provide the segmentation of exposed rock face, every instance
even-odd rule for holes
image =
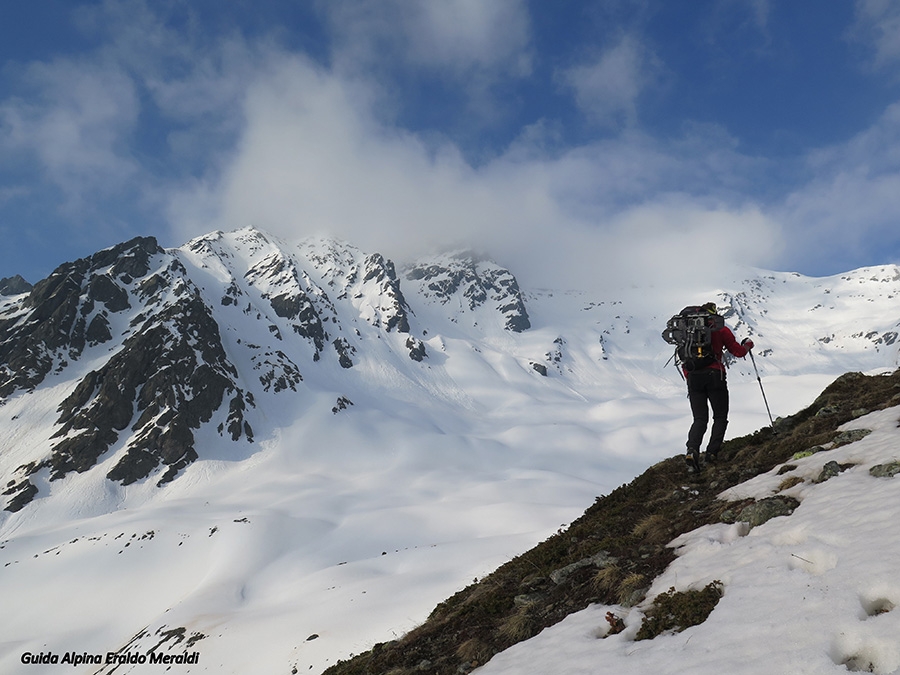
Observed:
[[[126,340],[123,348],[99,370],[90,372],[60,407],[59,430],[55,436],[65,438],[54,446],[49,464],[52,469],[51,479],[62,477],[70,471],[89,470],[129,424],[134,434],[125,454],[108,475],[110,479],[128,484],[144,478],[161,463],[170,467],[161,482],[172,480],[179,470],[197,458],[191,430],[210,420],[227,393],[232,399],[243,400],[243,393],[234,382],[237,374],[224,353],[217,326],[196,291],[184,293],[176,303],[168,306]]]
[[[31,284],[27,282],[24,278],[19,275],[15,275],[12,277],[8,277],[0,279],[0,295],[9,295],[7,296],[17,295],[30,292],[33,288]]]
[[[395,329],[403,333],[408,333],[410,329],[408,317],[409,309],[400,287],[400,283],[393,263],[377,253],[367,257],[364,263],[363,285],[369,284],[375,286],[374,296],[383,300],[375,309],[376,315],[388,331]]]
[[[306,242],[301,251],[313,266],[327,288],[331,290],[336,301],[349,301],[362,319],[375,328],[383,328],[388,332],[396,330],[401,333],[408,333],[410,329],[409,320],[410,309],[404,296],[394,263],[378,253],[367,255],[353,246],[332,241]],[[326,294],[323,287],[321,293]]]
[[[163,252],[154,238],[137,238],[84,259],[62,265],[47,278],[36,284],[25,299],[0,316],[0,400],[18,389],[34,390],[54,367],[63,368],[71,360],[78,359],[89,340],[94,343],[102,342],[106,334],[102,326],[110,313],[120,312],[129,307],[128,292],[124,287],[149,271],[149,258]]]
[[[423,295],[431,297],[442,304],[446,304],[456,297],[462,306],[470,311],[489,304],[504,317],[505,329],[515,332],[522,332],[532,327],[518,283],[512,273],[492,262],[480,258],[469,252],[446,257],[438,262],[415,265],[406,270],[405,276],[407,280],[421,282],[423,286]]]
[[[418,362],[422,362],[426,358],[427,354],[425,344],[420,340],[411,336],[407,338],[405,345],[409,351],[409,355],[411,359]]]
[[[271,289],[264,292],[263,297],[267,299],[272,309],[277,316],[288,320],[293,331],[298,335],[309,340],[315,345],[317,358],[322,351],[327,337],[320,314],[308,291],[312,289],[312,285],[306,276],[299,273],[295,265],[279,251],[268,256],[252,267],[244,276],[250,284]]]
[[[159,482],[166,483],[197,457],[192,432],[211,419],[227,396],[232,403],[231,437],[252,435],[242,416],[246,393],[236,384],[237,372],[225,354],[217,325],[197,287],[187,278],[185,267],[151,238],[139,238],[61,267],[33,288],[29,295],[0,321],[0,400],[19,390],[32,391],[52,372],[61,372],[82,357],[86,349],[114,341],[112,322],[122,325],[131,317],[121,341],[100,366],[84,375],[58,408],[57,430],[47,457],[26,468],[29,475],[48,468],[50,480],[62,479],[69,473],[87,471],[126,434],[125,452],[107,476],[126,485],[146,477],[161,464],[168,468]],[[26,480],[19,483],[7,509],[21,508],[38,493],[34,484]]]

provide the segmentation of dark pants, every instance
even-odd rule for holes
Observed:
[[[729,396],[724,372],[717,369],[706,369],[688,374],[688,392],[693,418],[693,422],[688,435],[687,447],[689,452],[699,451],[709,420],[709,407],[713,413],[713,424],[707,450],[710,455],[717,455],[724,440],[728,422]]]

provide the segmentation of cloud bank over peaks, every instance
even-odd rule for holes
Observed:
[[[302,57],[282,55],[248,89],[243,110],[246,126],[221,178],[182,192],[173,202],[171,216],[185,239],[208,230],[210,221],[227,230],[252,224],[289,239],[324,233],[404,260],[438,248],[477,247],[539,285],[633,283],[660,274],[667,279],[714,275],[720,262],[760,263],[777,247],[778,229],[753,207],[732,207],[711,196],[721,190],[722,178],[715,178],[720,150],[717,139],[686,141],[692,154],[704,143],[712,143],[703,157],[678,156],[679,146],[666,147],[650,139],[636,137],[554,152],[543,144],[540,131],[532,129],[504,153],[479,166],[472,165],[448,138],[419,135],[388,125],[376,115],[380,91],[365,81],[343,78]],[[710,260],[686,273],[683,264],[697,248],[700,241]],[[713,183],[702,198],[691,194],[689,186],[705,176]],[[741,231],[755,230],[754,245],[740,243]]]
[[[56,246],[55,263],[140,234],[154,234],[168,247],[209,231],[256,225],[288,239],[327,233],[402,261],[439,248],[477,248],[542,286],[694,280],[738,264],[827,275],[877,261],[900,249],[895,214],[900,213],[900,160],[897,104],[879,108],[866,126],[836,136],[839,140],[795,145],[765,156],[774,143],[747,144],[745,116],[715,105],[720,89],[696,78],[697,67],[719,73],[754,72],[767,82],[778,55],[793,25],[774,2],[718,0],[712,12],[676,12],[652,3],[613,3],[590,11],[567,7],[552,11],[519,0],[383,0],[342,0],[219,7],[209,2],[152,4],[144,0],[105,0],[75,9],[78,45],[43,58],[3,64],[0,95],[0,232],[7,238],[20,220],[42,254]],[[890,68],[898,15],[889,3],[858,0],[852,34],[843,37],[865,45],[882,72]],[[73,246],[71,232],[80,229],[103,239]],[[723,60],[721,46],[737,41]],[[705,262],[689,266],[700,250]]]

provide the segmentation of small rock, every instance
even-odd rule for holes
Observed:
[[[826,405],[819,409],[816,413],[817,417],[825,416],[829,416],[839,412],[839,408],[834,406]]]
[[[900,472],[900,461],[894,461],[886,464],[873,466],[869,472],[873,477],[886,478],[892,478]]]
[[[775,517],[791,515],[800,503],[796,500],[788,497],[774,496],[756,502],[744,508],[738,516],[739,521],[746,522],[752,527],[761,525]]]
[[[834,438],[834,447],[838,447],[859,441],[873,432],[869,429],[854,429],[841,432]]]
[[[547,367],[543,364],[532,362],[531,365],[533,369],[541,375],[546,377],[548,375],[548,371]]]
[[[583,559],[554,571],[550,575],[550,579],[557,585],[563,583],[575,572],[588,566],[605,567],[614,563],[615,559],[606,552],[602,551],[589,558]]]
[[[818,483],[823,483],[839,474],[844,469],[835,461],[829,461],[824,465],[822,470],[815,482]]]
[[[738,521],[738,515],[735,511],[731,509],[727,509],[721,513],[720,518],[720,522],[727,524],[732,524]]]
[[[797,460],[805,458],[817,453],[826,450],[821,446],[814,446],[807,449],[796,453],[790,458],[793,460]]]

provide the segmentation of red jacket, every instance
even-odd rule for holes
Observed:
[[[716,360],[709,368],[725,371],[725,367],[722,361],[724,348],[727,348],[730,353],[736,357],[743,357],[747,354],[749,350],[737,341],[731,330],[726,325],[719,330],[711,333],[711,341]]]

